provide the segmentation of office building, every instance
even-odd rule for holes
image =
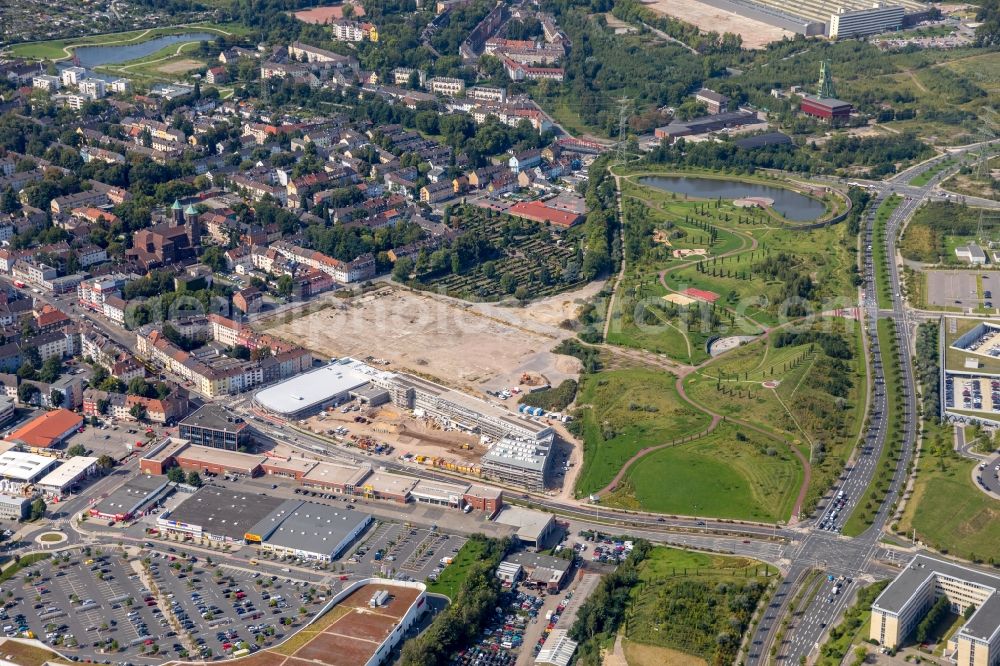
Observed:
[[[234,415],[218,405],[206,404],[179,422],[179,434],[180,438],[189,440],[192,444],[231,451],[250,448],[251,442],[251,430],[248,423],[241,417]]]
[[[896,648],[912,633],[934,603],[943,596],[950,602],[952,612],[960,615],[973,610],[946,646],[946,654],[954,663],[972,666],[996,666],[1000,661],[1000,577],[964,566],[918,554],[873,603],[869,638],[888,648]]]

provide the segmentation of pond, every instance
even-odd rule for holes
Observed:
[[[642,184],[662,190],[704,199],[715,199],[719,197],[728,200],[750,197],[765,197],[774,200],[773,208],[787,219],[796,222],[805,222],[819,219],[826,210],[824,203],[791,190],[762,184],[730,180],[680,176],[651,176],[638,179]]]
[[[187,42],[214,41],[218,35],[203,32],[195,32],[182,34],[162,36],[147,41],[117,45],[95,46],[83,46],[73,49],[82,67],[89,68],[105,65],[122,63],[146,57],[157,52],[166,47],[173,45]]]

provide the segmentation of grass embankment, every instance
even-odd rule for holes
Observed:
[[[808,513],[841,472],[857,440],[864,422],[864,409],[867,384],[859,326],[856,322],[837,318],[818,321],[814,329],[793,333],[778,331],[765,339],[752,342],[723,356],[685,379],[686,394],[698,404],[730,418],[748,422],[774,435],[773,447],[782,455],[792,446],[811,462],[812,473],[803,508]]]
[[[9,639],[5,639],[0,644],[0,653],[8,663],[12,663],[18,666],[45,666],[46,664],[63,665],[68,663],[49,650],[28,643],[24,643]]]
[[[744,632],[771,577],[777,575],[774,568],[747,558],[729,557],[658,547],[638,566],[638,583],[631,589],[628,608],[623,625],[624,638],[631,643],[667,648],[717,664],[733,663]]]
[[[885,424],[885,438],[876,467],[874,475],[865,491],[848,519],[844,524],[842,532],[848,536],[857,536],[866,530],[873,522],[879,507],[886,497],[894,473],[904,434],[902,416],[904,406],[901,391],[901,378],[899,364],[898,346],[894,322],[888,319],[880,319],[877,326],[885,383],[886,408],[882,418]]]
[[[31,59],[45,59],[54,60],[68,58],[67,50],[71,51],[76,47],[86,46],[119,45],[123,46],[148,41],[157,37],[201,31],[217,33],[221,35],[234,34],[243,34],[248,32],[247,28],[239,24],[231,23],[222,24],[207,22],[181,26],[173,26],[114,33],[107,33],[83,37],[16,44],[9,47],[7,52],[13,56]]]
[[[710,434],[692,442],[666,448],[644,457],[630,469],[624,487],[607,498],[606,503],[664,513],[773,522],[789,519],[802,481],[803,469],[790,450],[772,439],[751,431],[743,432],[737,427],[723,425]]]
[[[888,584],[888,581],[881,581],[861,589],[858,593],[856,602],[845,612],[844,619],[836,626],[830,630],[829,638],[820,649],[820,655],[815,666],[840,666],[853,643],[865,640],[868,636],[868,628],[871,615],[871,604]]]
[[[50,553],[34,553],[22,557],[17,561],[5,568],[0,573],[0,583],[6,582],[14,577],[23,570],[33,565],[50,557]]]
[[[919,174],[908,183],[914,186],[921,187],[930,182],[933,178],[946,169],[956,164],[953,158],[945,159]]]
[[[427,584],[427,591],[447,596],[450,600],[454,600],[463,583],[469,574],[473,564],[481,560],[485,552],[486,546],[484,542],[477,540],[468,540],[455,556],[452,564],[443,569],[437,580]]]
[[[898,195],[893,194],[880,205],[875,215],[873,246],[872,251],[875,270],[876,292],[879,308],[890,307],[892,295],[892,287],[889,275],[889,261],[895,261],[895,257],[887,257],[886,225],[889,219],[902,200]]]
[[[971,475],[976,462],[959,457],[953,450],[953,432],[950,424],[928,424],[925,428],[921,455],[917,464],[917,473],[912,492],[896,530],[909,538],[915,529],[918,540],[941,552],[975,561],[981,559],[991,564],[1000,562],[996,555],[1000,537],[1000,503],[977,488]]]
[[[584,462],[577,484],[577,495],[586,495],[603,489],[628,460],[643,448],[663,444],[689,434],[702,432],[710,423],[710,418],[704,413],[686,405],[677,394],[674,377],[664,372],[637,368],[607,371],[583,376],[577,403],[582,407],[581,424],[584,447]]]
[[[336,606],[312,624],[296,633],[291,638],[268,651],[281,655],[290,656],[303,647],[339,619],[351,612],[352,608]]]

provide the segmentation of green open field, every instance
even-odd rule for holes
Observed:
[[[184,26],[175,26],[116,33],[109,33],[69,39],[22,43],[11,46],[7,51],[10,55],[23,58],[56,60],[69,58],[72,47],[102,45],[124,45],[144,42],[161,36],[201,31],[215,32],[221,35],[236,34],[243,34],[247,32],[246,28],[239,24],[196,23]]]
[[[664,372],[644,369],[625,369],[607,371],[583,376],[576,403],[584,407],[581,419],[584,443],[584,463],[577,482],[577,496],[586,495],[600,490],[610,483],[626,461],[643,448],[663,444],[682,436],[703,431],[711,421],[707,415],[686,405],[676,392],[674,377]]]
[[[757,340],[728,353],[685,378],[685,393],[698,404],[731,418],[748,422],[772,433],[779,451],[785,453],[790,445],[796,447],[812,462],[812,476],[804,510],[808,511],[839,474],[857,440],[863,424],[865,397],[867,388],[859,328],[854,321],[840,319],[824,319],[812,331],[833,335],[837,340],[839,358],[827,355],[819,338],[804,338],[797,344],[775,345],[774,333],[767,339]],[[775,388],[763,387],[765,381],[778,382]]]
[[[912,495],[907,504],[898,528],[899,532],[909,536],[915,529],[918,540],[933,548],[966,559],[997,559],[997,545],[1000,541],[1000,501],[991,498],[977,488],[971,476],[975,462],[959,457],[952,452],[952,431],[950,426],[928,426]]]
[[[927,203],[919,208],[906,226],[899,248],[903,257],[910,260],[930,263],[969,266],[964,262],[958,259],[953,251],[960,245],[965,245],[974,240],[983,210],[948,201]],[[1000,239],[1000,225],[996,215],[986,212],[983,218],[984,238],[982,242],[995,238]]]
[[[969,170],[963,170],[944,181],[940,186],[944,189],[959,194],[995,200],[1000,199],[1000,188],[996,177],[992,175],[988,178],[977,178],[976,170],[977,162],[971,162]],[[988,159],[987,166],[991,174],[1000,168],[1000,156],[995,156]]]
[[[628,608],[622,630],[624,638],[633,643],[669,648],[716,664],[733,663],[744,631],[772,576],[777,573],[774,568],[751,559],[695,553],[657,546],[639,566],[639,581],[631,590]]]
[[[952,166],[956,163],[954,159],[944,159],[933,167],[924,171],[909,182],[910,185],[921,187],[927,184],[935,176],[941,172]]]
[[[455,556],[452,564],[444,568],[436,581],[428,582],[427,591],[433,593],[442,594],[450,599],[454,600],[462,584],[468,575],[469,569],[473,564],[481,559],[485,551],[485,542],[477,540],[468,540]]]
[[[854,510],[843,526],[842,533],[848,536],[857,536],[866,530],[871,524],[880,503],[886,495],[894,470],[897,453],[903,433],[902,424],[902,415],[903,405],[900,393],[899,356],[895,350],[892,320],[880,319],[877,324],[879,344],[884,372],[886,403],[886,410],[882,417],[886,424],[886,438],[876,465],[876,472]]]
[[[742,433],[735,427],[724,424],[708,435],[695,441],[666,448],[648,455],[632,466],[622,487],[602,502],[663,513],[772,522],[789,519],[802,481],[803,471],[799,462],[786,447],[756,432]]]

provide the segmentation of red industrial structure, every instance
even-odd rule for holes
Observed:
[[[805,95],[800,103],[800,110],[806,114],[828,120],[848,118],[852,110],[852,104],[833,98],[824,98]]]

